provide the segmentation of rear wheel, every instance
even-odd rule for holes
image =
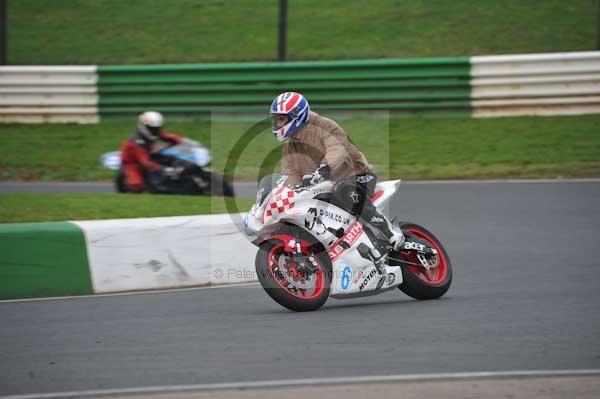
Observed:
[[[331,280],[331,267],[325,251],[316,254],[303,252],[303,256],[308,257],[315,270],[312,274],[298,269],[298,265],[290,252],[286,250],[286,245],[283,241],[272,239],[262,243],[257,254],[255,263],[259,281],[269,296],[282,306],[295,311],[310,311],[318,309],[325,303],[329,295]]]
[[[234,192],[233,188],[231,184],[225,180],[223,176],[217,173],[211,172],[206,172],[207,176],[209,177],[210,183],[209,187],[205,190],[212,196],[234,196]]]
[[[429,265],[429,269],[425,268],[417,257],[417,252],[412,250],[408,251],[402,250],[399,253],[400,264],[403,272],[403,282],[399,287],[404,293],[416,299],[424,300],[431,299],[436,299],[444,295],[450,287],[452,279],[452,268],[450,259],[445,249],[438,239],[430,232],[423,227],[412,223],[401,222],[399,225],[406,236],[414,236],[425,241],[438,252],[436,255],[427,260]]]

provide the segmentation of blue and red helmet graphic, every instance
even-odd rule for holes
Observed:
[[[285,141],[299,130],[308,122],[310,109],[309,104],[305,97],[299,93],[295,92],[286,92],[277,96],[273,101],[271,105],[270,112],[273,124],[273,133],[279,141]],[[280,115],[287,115],[287,121],[282,125]]]

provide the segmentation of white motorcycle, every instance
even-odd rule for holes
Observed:
[[[258,237],[252,242],[259,247],[255,262],[258,279],[265,290],[278,304],[295,311],[309,311],[319,309],[330,296],[337,299],[352,298],[379,294],[397,288],[415,299],[435,299],[444,295],[450,286],[452,278],[452,267],[447,252],[437,238],[426,229],[416,224],[405,222],[395,222],[402,230],[406,238],[399,252],[391,251],[380,231],[332,203],[333,181],[324,181],[315,185],[303,185],[289,187],[285,184],[286,176],[270,175],[261,180],[254,205],[244,219],[244,228],[247,235]],[[386,207],[398,188],[400,180],[378,183],[371,201],[381,211]]]

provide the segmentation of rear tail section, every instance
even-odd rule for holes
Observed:
[[[381,211],[385,210],[389,207],[389,203],[391,199],[397,190],[402,180],[393,180],[391,181],[385,181],[377,184],[376,186],[374,195],[371,198],[371,200],[376,207]]]

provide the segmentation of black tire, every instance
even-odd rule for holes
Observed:
[[[314,298],[308,299],[300,299],[278,284],[269,265],[269,258],[271,251],[282,243],[280,240],[267,240],[260,245],[255,262],[256,269],[259,281],[264,289],[270,297],[282,306],[288,309],[299,312],[318,310],[327,301],[329,294],[332,275],[330,262],[326,252],[322,251],[313,255],[318,261],[323,270],[323,285],[322,292]]]
[[[231,184],[225,180],[223,176],[217,173],[213,172],[206,172],[210,179],[210,186],[206,189],[208,194],[212,196],[220,196],[233,197],[235,193]]]
[[[412,266],[407,264],[401,263],[403,278],[403,282],[398,288],[407,295],[416,299],[422,300],[437,299],[444,295],[450,287],[452,280],[452,267],[451,262],[446,250],[441,243],[433,234],[423,227],[414,223],[400,222],[399,226],[406,235],[412,234],[433,244],[440,255],[440,269],[436,271],[441,274],[432,282],[426,280],[414,273],[422,266]],[[442,272],[442,259],[444,263]],[[426,269],[422,268],[423,272]]]

